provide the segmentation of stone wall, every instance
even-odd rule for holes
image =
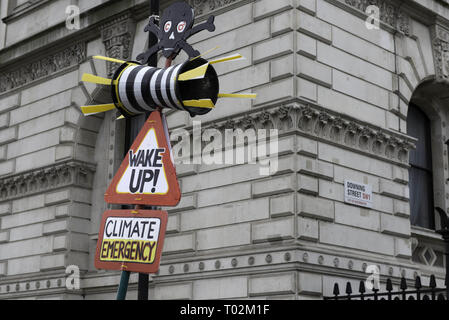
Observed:
[[[240,52],[247,60],[217,65],[222,93],[251,92],[259,94],[256,100],[220,100],[215,110],[202,118],[203,129],[279,129],[279,171],[270,177],[261,176],[256,164],[218,166],[178,164],[177,170],[183,196],[177,208],[169,208],[169,222],[160,271],[151,278],[150,299],[218,299],[227,298],[318,299],[331,293],[334,282],[365,280],[367,265],[380,265],[381,275],[412,280],[418,273],[426,284],[430,269],[412,259],[412,238],[417,236],[409,221],[408,154],[416,141],[406,135],[407,107],[416,88],[427,81],[447,81],[447,53],[449,46],[449,9],[440,1],[429,1],[426,9],[413,3],[399,7],[395,1],[378,1],[381,10],[381,30],[368,30],[365,25],[366,1],[320,0],[192,1],[201,20],[212,12],[216,15],[217,31],[195,35],[190,42],[201,52],[217,47],[207,58]],[[101,1],[78,1],[81,11],[81,31],[66,31],[64,19],[66,1],[43,2],[39,5],[13,13],[6,20],[5,47],[0,57],[0,298],[34,298],[95,299],[114,298],[120,273],[95,270],[93,263],[100,217],[108,207],[102,197],[124,154],[124,122],[117,122],[114,111],[101,116],[82,117],[79,106],[104,99],[97,88],[79,81],[85,72],[107,77],[114,65],[92,60],[97,54],[132,60],[148,45],[144,31],[146,1],[113,1],[100,5]],[[373,186],[374,204],[372,211],[345,204],[343,186],[345,178]],[[79,265],[82,276],[80,292],[65,289],[65,268],[72,264]],[[439,206],[447,208],[447,152],[434,164],[441,169]],[[169,127],[191,130],[193,123],[187,113],[167,112]],[[447,113],[440,112],[440,134],[434,143],[443,149],[447,130],[445,125]],[[136,298],[136,275],[132,275],[129,299]],[[432,271],[441,278],[443,269],[435,267]],[[0,24],[0,48],[5,27]],[[47,21],[30,29],[35,20]],[[182,54],[174,63],[183,62],[186,57]],[[445,104],[443,97],[434,104]],[[435,11],[440,17],[435,25]]]

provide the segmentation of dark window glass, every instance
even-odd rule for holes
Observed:
[[[412,225],[418,226],[430,229],[434,229],[434,212],[433,189],[432,157],[431,142],[431,126],[430,121],[426,114],[415,105],[410,103],[407,121],[408,135],[418,139],[416,149],[410,152],[410,163],[411,167],[409,171],[410,202],[411,214],[411,221]]]

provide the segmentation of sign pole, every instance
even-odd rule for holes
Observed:
[[[148,287],[149,279],[149,275],[144,273],[139,273],[138,276],[138,295],[137,299],[140,301],[147,301],[149,296],[149,285]],[[138,205],[137,204],[136,209],[140,209],[142,207]]]
[[[117,292],[117,296],[116,300],[125,300],[126,298],[130,274],[130,273],[131,272],[122,270],[120,282],[119,287]]]
[[[149,281],[149,275],[144,273],[139,273],[138,278],[138,300],[148,300],[148,293],[149,289],[148,285]],[[129,281],[130,272],[122,270],[121,279],[117,295],[117,300],[125,300]],[[148,114],[135,118],[130,120],[130,145],[137,134],[140,130],[141,125],[145,120]],[[159,0],[150,0],[150,16],[158,16],[160,7]],[[158,42],[158,38],[154,34],[150,32],[148,40],[148,48],[150,48]],[[157,65],[157,55],[150,58],[148,65],[156,67]],[[135,209],[143,209],[143,206],[136,206]]]
[[[138,280],[138,300],[142,300],[144,301],[148,300],[149,294],[149,285],[148,287],[149,279],[149,274],[139,273]],[[160,8],[159,0],[150,0],[150,17],[154,15],[159,15]],[[154,45],[158,43],[158,39],[153,33],[149,32],[148,44],[148,48],[150,48]],[[148,65],[155,67],[157,66],[157,55],[154,55],[149,61]],[[143,209],[139,206],[136,206],[136,209]]]

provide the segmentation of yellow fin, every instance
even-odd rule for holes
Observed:
[[[90,74],[85,73],[82,78],[82,81],[92,83],[104,85],[111,85],[113,80],[105,78],[97,76]]]
[[[178,77],[178,81],[186,81],[191,80],[200,79],[204,78],[205,75],[209,66],[209,63],[207,63],[203,65],[194,69],[183,73]]]
[[[122,115],[120,116],[115,120],[121,120],[126,118]]]
[[[218,94],[218,97],[221,98],[244,98],[253,99],[257,98],[257,94]]]
[[[183,105],[189,107],[207,108],[211,109],[216,107],[215,106],[211,99],[201,99],[199,100],[187,100],[183,101]]]
[[[215,64],[219,63],[226,62],[234,60],[241,60],[245,59],[242,55],[238,54],[234,54],[236,55],[233,55],[225,57],[210,61],[209,63],[211,64]]]
[[[111,62],[120,63],[122,64],[126,62],[126,61],[121,60],[107,57],[103,56],[93,56],[94,59],[103,60]]]
[[[81,109],[84,115],[93,115],[93,114],[105,112],[115,109],[115,105],[113,104],[104,104],[102,105],[84,106],[81,107]]]
[[[219,48],[221,47],[219,46],[215,46],[217,47],[208,50],[202,54],[201,54],[198,56],[191,59],[190,61],[193,61],[201,57],[205,56],[205,55],[214,51]]]

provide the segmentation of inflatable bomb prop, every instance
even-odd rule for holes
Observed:
[[[199,115],[203,115],[211,111],[219,98],[256,98],[254,94],[220,94],[218,76],[212,64],[243,58],[239,54],[229,57],[209,62],[201,58],[190,60],[184,63],[164,69],[144,66],[134,62],[126,62],[99,56],[93,58],[117,62],[123,62],[114,75],[113,79],[108,79],[88,74],[83,75],[82,81],[103,85],[111,86],[112,103],[104,105],[86,106],[81,107],[83,114],[88,115],[109,111],[117,108],[125,118],[148,112],[154,111],[157,107],[188,111],[192,117]]]
[[[165,108],[186,111],[193,117],[206,114],[212,110],[219,98],[256,98],[255,94],[219,94],[219,79],[213,65],[219,63],[242,59],[241,55],[237,54],[208,62],[186,42],[187,38],[203,30],[215,31],[213,16],[204,23],[194,27],[194,11],[188,4],[180,2],[172,5],[164,11],[161,21],[163,25],[161,30],[154,22],[154,17],[150,18],[150,22],[145,29],[156,34],[159,40],[158,44],[138,56],[138,60],[145,64],[150,57],[162,49],[165,57],[174,59],[182,49],[189,55],[189,60],[181,64],[162,69],[144,65],[138,62],[126,61],[100,56],[94,56],[93,58],[121,64],[111,80],[90,74],[84,74],[82,81],[111,87],[111,104],[80,107],[84,115],[90,115],[115,109],[119,110],[123,117],[131,117],[153,111],[159,108]]]

